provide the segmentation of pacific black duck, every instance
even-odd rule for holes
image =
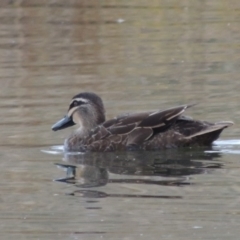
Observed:
[[[211,123],[206,121],[192,120],[194,119],[182,115],[186,109],[194,105],[184,105],[162,110],[134,113],[123,114],[112,119],[105,121],[105,111],[103,103],[100,97],[94,93],[88,92],[83,92],[73,97],[70,103],[67,115],[61,120],[52,126],[52,130],[55,131],[69,127],[75,124],[79,124],[79,128],[66,139],[64,145],[66,151],[100,151],[98,152],[113,151],[140,150],[158,150],[170,148],[197,146],[210,146],[219,136],[223,129],[232,125],[233,123],[229,121],[224,121],[215,123]]]

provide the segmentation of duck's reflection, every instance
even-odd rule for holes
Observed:
[[[59,163],[55,164],[59,167],[63,168],[66,172],[66,178],[62,178],[55,180],[58,181],[63,182],[71,184],[75,184],[75,185],[83,188],[96,187],[103,186],[107,184],[109,179],[107,170],[108,169],[95,166],[83,165],[80,164],[75,166],[74,165],[58,164]]]
[[[110,183],[141,184],[149,184],[173,186],[179,186],[193,184],[189,176],[194,174],[211,173],[214,169],[223,167],[222,165],[218,160],[220,153],[206,153],[201,149],[197,151],[183,151],[175,150],[160,152],[142,152],[108,153],[96,153],[76,154],[66,153],[64,160],[67,164],[57,163],[56,165],[66,170],[67,175],[65,178],[57,179],[56,181],[64,182],[69,184],[73,184],[78,187],[84,188],[99,187]],[[91,191],[81,190],[76,192],[82,196],[91,195],[100,197],[107,194],[97,191]],[[141,197],[140,195],[136,195],[137,197]]]
[[[152,195],[134,194],[108,194],[104,192],[100,191],[86,190],[77,190],[72,193],[69,194],[69,195],[81,197],[88,198],[104,198],[109,197],[126,198],[155,198],[172,199],[180,199],[183,197],[179,196],[175,196],[159,195]]]

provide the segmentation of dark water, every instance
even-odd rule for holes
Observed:
[[[0,97],[1,118],[0,123],[1,166],[0,171],[0,225],[1,239],[180,239],[239,239],[240,211],[240,162],[240,93],[240,54],[240,4],[236,1],[116,1],[39,1],[16,0],[0,2],[0,76],[1,80]],[[95,91],[104,99],[108,118],[125,112],[155,109],[196,102],[200,104],[188,110],[188,114],[196,118],[212,121],[231,120],[235,122],[234,126],[225,130],[212,149],[194,149],[144,153],[86,154],[63,154],[62,143],[72,129],[68,129],[55,133],[51,132],[51,125],[65,114],[71,97],[80,91]]]

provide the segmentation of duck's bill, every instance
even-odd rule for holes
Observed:
[[[63,164],[56,163],[55,165],[56,165],[66,171],[66,178],[63,178],[55,179],[55,181],[68,183],[72,183],[72,184],[76,183],[76,181],[74,177],[76,168],[76,166]]]
[[[65,116],[65,117],[56,123],[52,126],[52,130],[55,131],[70,127],[71,126],[75,125],[75,123],[73,122],[71,117]]]

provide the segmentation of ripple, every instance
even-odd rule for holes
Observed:
[[[215,145],[220,146],[227,146],[232,145],[234,146],[239,145],[240,147],[240,139],[233,139],[231,140],[218,140],[214,142]]]
[[[233,139],[229,140],[219,140],[214,142],[213,150],[204,151],[207,153],[219,153],[236,154],[240,154],[240,140],[238,139]]]

